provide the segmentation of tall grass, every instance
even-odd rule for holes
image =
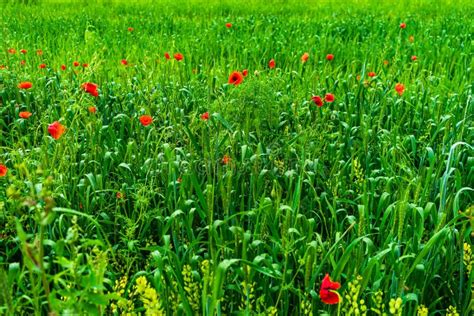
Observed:
[[[376,313],[415,315],[426,305],[431,315],[444,314],[450,306],[463,316],[473,311],[473,256],[468,253],[473,239],[474,138],[472,88],[472,4],[447,1],[378,2],[374,1],[329,2],[252,1],[244,5],[240,2],[135,2],[68,2],[40,1],[35,5],[7,4],[2,7],[0,69],[0,163],[9,167],[0,184],[0,315],[57,313],[98,315],[130,313],[208,315],[221,314],[306,315]],[[326,273],[341,284],[339,306],[325,305],[319,298],[320,283]],[[46,128],[56,120],[68,128],[59,140],[50,137]],[[231,71],[247,69],[249,74],[239,86],[227,84]],[[335,101],[318,108],[310,97],[334,93]],[[99,98],[88,95],[80,86],[86,81],[99,84]],[[164,52],[184,54],[184,61],[165,60]],[[151,126],[141,126],[140,115],[154,116]],[[22,81],[32,81],[32,90],[16,88]],[[396,82],[406,85],[401,97],[394,89]],[[34,113],[28,120],[19,118],[20,110]],[[307,51],[310,57],[304,64],[299,57]],[[276,61],[276,69],[268,68],[270,58]],[[394,307],[398,297],[402,299],[401,310]],[[210,112],[209,120],[200,119],[204,112]],[[334,60],[326,61],[326,54],[334,54]],[[96,106],[95,115],[87,109]]]

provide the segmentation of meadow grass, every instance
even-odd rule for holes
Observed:
[[[468,1],[239,1],[191,1],[186,2],[62,1],[30,1],[28,5],[6,0],[0,7],[0,165],[9,169],[0,179],[0,315],[232,315],[471,315],[474,309],[472,241],[474,237],[474,123],[472,59],[473,4]],[[321,283],[325,274],[341,284],[339,305],[327,305],[320,297]],[[231,72],[249,70],[240,85],[228,84]],[[58,121],[67,128],[56,140],[48,125]],[[334,94],[335,100],[318,107],[311,97]],[[82,85],[87,82],[98,84],[98,97],[86,93]],[[154,122],[144,127],[138,118],[150,115]],[[20,82],[32,82],[32,89],[18,89]],[[18,116],[24,110],[33,113],[27,120]],[[183,61],[174,60],[174,53],[182,53]],[[394,89],[398,83],[405,87],[401,94]],[[305,52],[310,56],[305,63],[300,59]]]

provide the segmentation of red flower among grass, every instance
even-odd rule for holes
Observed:
[[[46,68],[46,64],[43,63],[39,65],[40,70],[41,69],[45,69]]]
[[[248,74],[248,71],[249,70],[245,69],[242,71],[242,74],[245,78]]]
[[[139,119],[140,123],[144,126],[148,126],[149,125],[153,122],[153,118],[149,115],[141,115]]]
[[[402,96],[403,92],[404,94],[405,87],[402,83],[398,83],[395,85],[395,89],[399,96]]]
[[[24,60],[23,59],[20,63],[22,66],[26,64],[26,61]]]
[[[60,138],[65,131],[65,127],[61,124],[58,122],[56,121],[49,125],[48,126],[48,131],[51,136],[56,140]]]
[[[334,59],[334,55],[332,54],[327,54],[326,58],[328,61],[332,61]]]
[[[331,281],[329,274],[326,274],[322,282],[320,290],[320,298],[323,303],[328,304],[337,304],[340,302],[340,298],[338,293],[336,292],[340,287],[340,283]]]
[[[327,93],[325,96],[325,101],[329,103],[333,102],[335,99],[334,95],[331,93]]]
[[[116,194],[116,198],[119,199],[120,199],[124,198],[124,194],[122,194],[119,190]]]
[[[26,49],[22,49],[21,48],[20,53],[25,54],[27,53],[27,50]]]
[[[128,29],[126,29],[130,32],[133,32],[134,30],[134,28],[132,27],[128,27]]]
[[[12,54],[16,54],[16,49],[12,48],[10,48],[9,50],[8,48],[8,53]]]
[[[95,84],[93,83],[87,82],[81,85],[81,86],[84,91],[95,97],[98,97],[98,86]]]
[[[314,103],[319,107],[322,107],[323,105],[323,101],[321,97],[319,96],[314,96],[311,98]]]
[[[19,112],[19,117],[23,119],[28,119],[32,114],[31,112],[25,111],[21,111],[23,112]]]
[[[303,63],[307,62],[308,58],[309,58],[309,54],[306,52],[302,55],[301,60]]]
[[[174,58],[178,61],[184,60],[182,59],[184,58],[183,54],[179,53],[175,53],[174,56]]]
[[[89,64],[88,63],[84,63],[83,62],[82,67],[85,68],[89,67]]]
[[[0,177],[2,177],[6,176],[8,169],[4,164],[0,164]]]
[[[230,163],[231,159],[228,155],[224,155],[224,157],[222,159],[222,164],[226,165]]]
[[[375,77],[376,75],[376,73],[374,72],[369,72],[368,75],[370,77]]]
[[[232,24],[230,23],[226,23],[226,27],[229,28],[233,27],[232,26]]]
[[[31,86],[33,86],[31,82],[22,82],[18,84],[18,88],[21,89],[29,89],[33,87]]]
[[[209,118],[209,112],[204,112],[206,113],[201,114],[201,116],[200,116],[202,120],[207,121]]]
[[[411,60],[414,61],[418,60],[417,59],[417,56],[413,55],[412,57],[411,55]]]
[[[38,57],[39,56],[43,55],[43,51],[40,49],[38,49],[36,53],[37,53]]]
[[[400,25],[401,30],[402,29],[405,29],[406,27],[406,23],[402,22]]]
[[[269,68],[271,69],[275,68],[275,60],[273,59],[271,59],[268,64]]]
[[[77,61],[74,61],[73,64],[74,67],[77,67],[81,64]]]
[[[60,66],[61,70],[65,71],[66,70],[66,66],[64,65],[62,65]]]
[[[165,52],[164,57],[168,60],[171,58],[169,53],[167,52]]]
[[[243,80],[243,74],[237,71],[233,71],[229,77],[228,83],[236,86],[240,84]]]
[[[88,109],[88,110],[90,113],[95,114],[97,111],[96,107],[92,106],[91,105]]]
[[[126,59],[122,59],[121,62],[121,64],[125,66],[128,65],[128,61]]]

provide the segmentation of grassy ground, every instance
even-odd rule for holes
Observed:
[[[396,3],[371,1],[257,1],[128,3],[111,1],[91,2],[43,2],[30,6],[10,2],[1,6],[0,96],[0,289],[0,315],[47,315],[161,314],[342,315],[469,315],[474,309],[472,242],[474,238],[474,160],[472,24],[473,4],[450,1],[400,1]],[[341,284],[339,304],[327,305],[320,297],[320,286],[325,273]],[[228,83],[232,71],[249,71],[239,86]],[[332,94],[336,99],[317,107],[312,97]],[[66,130],[56,139],[49,125],[57,120]],[[94,97],[81,86],[87,82],[98,84],[98,97]],[[154,121],[145,127],[139,119],[146,114]],[[32,89],[19,89],[20,82],[32,82]],[[182,53],[183,61],[174,60],[174,53]],[[305,63],[300,59],[305,52],[310,56]],[[27,110],[29,118],[18,117]]]

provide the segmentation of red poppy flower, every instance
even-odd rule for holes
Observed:
[[[0,164],[0,177],[2,177],[6,176],[8,169],[4,164]]]
[[[230,23],[226,23],[226,27],[229,28],[233,27],[232,26],[232,24]]]
[[[32,114],[33,113],[26,111],[21,112],[19,113],[19,117],[23,119],[28,119]]]
[[[128,61],[126,59],[122,59],[121,62],[121,64],[126,66],[127,64],[128,66]]]
[[[20,63],[22,66],[26,64],[26,61],[24,60],[23,59]]]
[[[418,60],[417,59],[417,56],[413,55],[412,57],[411,55],[411,60],[414,61]]]
[[[376,75],[376,73],[374,72],[369,72],[368,75],[370,77],[375,77]]]
[[[207,121],[209,118],[209,112],[204,112],[206,113],[201,114],[201,116],[200,116],[202,120]]]
[[[383,62],[385,66],[388,66],[389,65],[389,61],[388,60],[384,60],[384,62]]]
[[[405,29],[406,27],[406,23],[402,22],[400,25],[401,30],[402,29]]]
[[[88,63],[84,63],[83,62],[82,67],[85,68],[89,67],[89,64]]]
[[[46,68],[46,64],[43,63],[39,65],[40,70],[41,69],[45,69]]]
[[[124,193],[123,195],[119,190],[116,194],[116,198],[118,199],[122,199],[124,197]]]
[[[12,48],[10,48],[9,50],[8,48],[8,53],[12,54],[16,54],[16,49]]]
[[[237,71],[233,71],[229,77],[228,83],[236,86],[240,84],[243,80],[243,74]]]
[[[81,86],[84,91],[95,97],[98,97],[98,87],[96,84],[87,82],[81,85]]]
[[[37,53],[38,57],[39,56],[43,55],[43,51],[40,49],[38,49],[36,53]]]
[[[319,96],[314,96],[311,98],[314,103],[319,107],[323,106],[323,101],[321,97]]]
[[[328,61],[332,61],[334,59],[334,55],[332,54],[327,54],[326,58]]]
[[[134,28],[132,27],[128,27],[128,29],[126,29],[130,32],[133,32],[134,30]]]
[[[404,93],[405,87],[402,83],[398,83],[395,85],[395,89],[396,91],[399,95],[400,96]]]
[[[139,119],[140,123],[144,126],[148,126],[149,125],[153,122],[153,118],[149,115],[141,115]]]
[[[336,291],[340,288],[340,283],[336,282],[332,282],[329,276],[329,274],[326,274],[322,282],[320,290],[320,300],[326,304],[335,304],[339,303],[340,299],[340,298]]]
[[[61,124],[59,122],[55,121],[55,122],[49,125],[48,126],[48,131],[51,136],[56,140],[60,138],[61,136],[65,131],[65,127]]]
[[[27,52],[27,50],[26,49],[22,49],[19,51],[23,54],[26,54]]]
[[[271,69],[275,68],[275,63],[274,59],[271,59],[268,64],[269,68]]]
[[[184,58],[183,54],[179,53],[175,53],[174,56],[174,58],[178,61],[184,60],[182,59]]]
[[[164,57],[168,60],[171,58],[169,53],[167,52],[165,52]]]
[[[329,103],[333,102],[335,98],[333,94],[329,93],[328,92],[325,96],[325,101]]]
[[[242,71],[242,74],[245,78],[248,74],[248,71],[249,70],[245,69]]]
[[[61,70],[65,71],[66,70],[66,66],[64,65],[62,65],[60,66]]]
[[[228,155],[224,155],[223,159],[222,160],[222,164],[226,165],[230,163],[231,159]]]
[[[77,61],[74,61],[73,64],[74,67],[77,67],[81,64]]]
[[[301,60],[303,63],[307,62],[308,58],[309,58],[309,54],[306,52],[302,55]]]
[[[21,89],[28,89],[32,88],[32,83],[30,82],[21,82],[20,84],[19,82],[18,88]]]
[[[91,105],[88,109],[89,112],[93,114],[95,114],[97,110],[96,107],[92,106]]]

